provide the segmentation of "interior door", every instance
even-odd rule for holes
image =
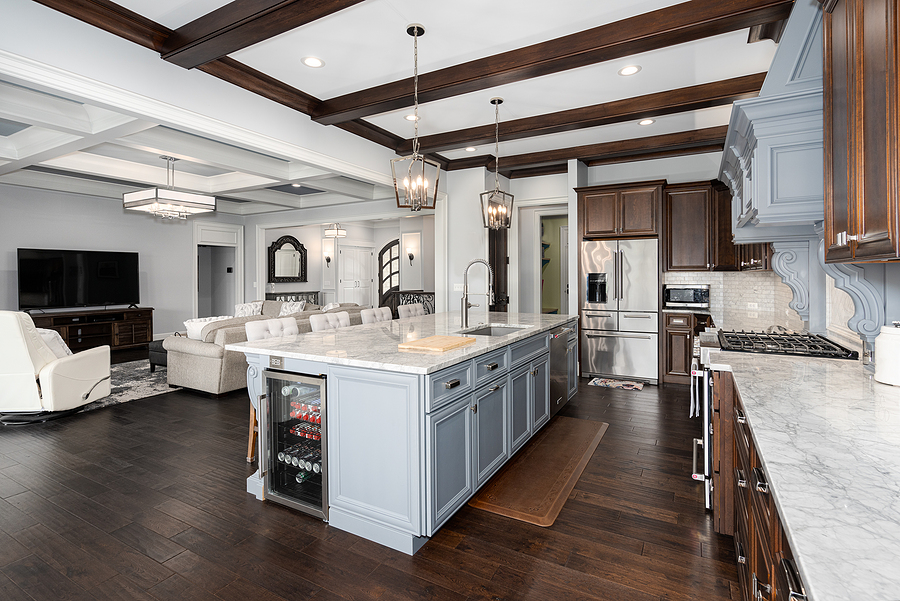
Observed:
[[[338,286],[340,293],[339,302],[352,302],[362,305],[373,305],[373,271],[374,251],[373,247],[347,246],[342,246],[339,251],[339,281]]]

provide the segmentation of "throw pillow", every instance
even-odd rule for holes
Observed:
[[[235,313],[234,317],[245,317],[257,315],[261,315],[262,311],[263,301],[254,301],[254,302],[239,304],[235,305]]]
[[[202,329],[210,322],[232,318],[232,316],[217,316],[215,317],[211,317],[191,319],[184,322],[186,329],[188,338],[196,340],[202,340],[201,335]]]
[[[340,303],[329,303],[323,306],[321,310],[323,311],[321,312],[326,312],[332,309],[338,308],[340,307]]]
[[[278,317],[287,316],[299,312],[303,311],[307,301],[296,301],[294,302],[286,301],[282,303],[282,305]]]
[[[62,339],[60,335],[56,330],[39,328],[35,328],[35,329],[41,337],[44,342],[58,359],[73,354]]]

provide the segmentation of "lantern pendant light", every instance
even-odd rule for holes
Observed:
[[[496,230],[504,228],[508,229],[511,225],[512,212],[514,196],[500,189],[499,180],[499,105],[504,101],[499,96],[489,100],[495,107],[495,185],[493,190],[484,192],[480,194],[482,206],[484,228]]]
[[[411,155],[391,160],[391,167],[397,204],[398,208],[408,208],[414,211],[435,208],[435,204],[440,170],[440,164],[419,154],[418,125],[418,70],[417,66],[418,54],[417,46],[418,38],[426,32],[420,24],[410,24],[406,32],[414,38],[414,135]]]

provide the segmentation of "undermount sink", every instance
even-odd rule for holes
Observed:
[[[497,336],[504,336],[512,334],[520,330],[525,329],[530,326],[495,325],[483,325],[476,328],[470,328],[466,330],[462,330],[458,333],[472,335]]]

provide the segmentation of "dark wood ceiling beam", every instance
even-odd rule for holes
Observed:
[[[724,150],[724,141],[720,143],[693,147],[675,148],[663,150],[654,150],[638,153],[615,156],[589,160],[585,163],[590,167],[611,164],[617,164],[663,158],[720,152]]]
[[[568,167],[566,163],[561,163],[563,164],[550,165],[528,169],[519,170],[508,173],[503,172],[503,175],[511,179],[517,179],[529,177],[536,177],[541,176],[563,174],[568,172]]]
[[[736,78],[673,90],[586,107],[504,122],[499,125],[499,139],[506,141],[648,118],[730,104],[737,100],[757,96],[765,77],[765,72]],[[438,152],[493,142],[495,137],[495,124],[482,126],[427,136],[419,138],[420,152]],[[398,153],[411,152],[412,140],[408,140],[397,149]]]
[[[419,102],[427,102],[524,80],[709,37],[787,18],[793,5],[793,0],[693,0],[545,42],[419,75]],[[411,106],[413,102],[412,77],[325,100],[313,118],[322,124],[333,124]]]
[[[588,145],[502,157],[500,165],[502,173],[511,175],[524,170],[531,170],[562,165],[566,165],[568,160],[577,159],[591,165],[595,165],[634,160],[643,160],[635,157],[660,158],[651,154],[656,153],[669,153],[665,156],[690,153],[715,152],[723,148],[728,126],[717,126],[702,129]],[[452,170],[481,167],[491,170],[495,168],[493,157],[489,155],[452,160],[446,170]]]
[[[236,0],[179,28],[165,40],[161,54],[163,59],[188,69],[204,64],[339,11],[363,1],[359,0]]]
[[[149,49],[159,52],[173,31],[157,23],[108,0],[35,0],[36,2],[142,46]]]
[[[306,114],[310,114],[319,100],[276,79],[231,58],[225,57],[200,66],[198,69],[215,77]]]

